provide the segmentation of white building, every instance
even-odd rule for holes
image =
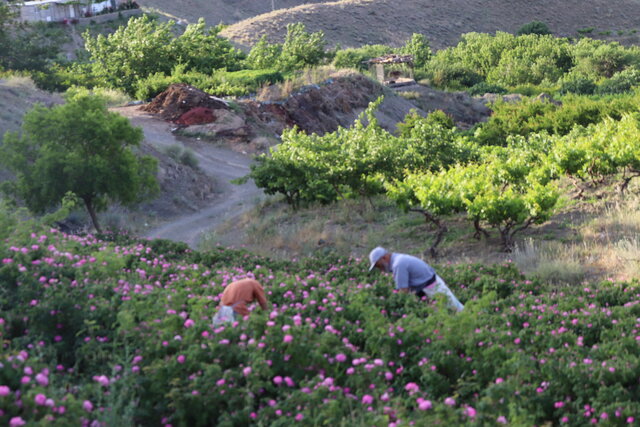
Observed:
[[[120,3],[124,3],[124,0],[108,0],[94,3],[88,0],[86,4],[81,4],[77,1],[71,0],[40,0],[36,1],[27,1],[19,5],[20,15],[19,20],[32,22],[36,21],[53,22],[59,22],[65,20],[78,19],[88,16],[92,16],[110,7],[115,10]]]

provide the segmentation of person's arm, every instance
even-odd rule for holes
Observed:
[[[402,292],[409,292],[409,277],[408,270],[404,265],[399,265],[394,269],[393,274],[394,280],[396,284],[396,289]]]
[[[255,289],[254,291],[254,295],[262,309],[265,310],[267,309],[267,302],[264,290],[262,286],[258,284]]]

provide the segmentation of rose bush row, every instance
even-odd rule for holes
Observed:
[[[29,233],[19,230],[0,243],[0,331],[2,338],[0,381],[0,423],[17,426],[23,423],[47,425],[288,425],[295,421],[310,425],[332,421],[360,425],[489,424],[533,425],[546,423],[576,425],[591,423],[631,425],[640,411],[638,348],[640,344],[640,292],[634,283],[605,282],[577,287],[557,287],[526,278],[510,263],[491,266],[441,266],[438,270],[466,307],[459,315],[448,311],[443,299],[427,302],[394,291],[390,277],[368,274],[366,261],[355,259],[314,259],[275,261],[238,250],[221,249],[207,253],[193,252],[183,245],[165,241],[137,241],[126,236],[80,237],[36,229]],[[270,307],[232,325],[213,327],[210,323],[225,285],[242,277],[254,277],[264,285]]]

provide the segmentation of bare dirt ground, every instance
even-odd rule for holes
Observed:
[[[331,2],[298,2],[300,6],[288,9],[281,9],[241,21],[224,29],[222,35],[242,46],[252,46],[263,34],[273,41],[281,41],[286,33],[286,23],[303,22],[309,31],[323,31],[330,45],[340,44],[343,48],[380,43],[396,46],[402,44],[414,33],[424,34],[430,41],[433,48],[440,49],[456,44],[461,34],[472,32],[493,33],[497,31],[516,32],[521,26],[534,20],[545,22],[556,36],[577,37],[579,29],[593,28],[588,37],[604,38],[619,37],[624,43],[638,43],[638,36],[630,31],[639,29],[640,2],[633,0],[620,0],[613,2],[606,0],[538,0],[534,1],[526,0],[403,0],[340,0]],[[159,4],[167,0],[147,0]],[[203,8],[200,12],[204,17],[207,8]]]
[[[197,248],[201,235],[216,228],[221,223],[243,213],[260,199],[262,193],[252,182],[242,185],[230,184],[230,180],[246,175],[249,171],[250,156],[235,151],[228,147],[220,146],[190,138],[178,138],[171,132],[172,124],[142,110],[137,105],[112,109],[130,119],[132,124],[143,129],[146,143],[161,152],[174,145],[190,148],[198,161],[198,168],[214,186],[215,190],[197,210],[193,211],[187,206],[180,212],[161,220],[159,224],[144,232],[143,236],[149,238],[163,238],[188,243],[192,248]],[[162,204],[172,203],[167,199],[172,197],[170,189],[163,189],[163,196],[153,203]],[[202,185],[192,174],[188,186]]]
[[[340,43],[343,48],[378,43],[400,45],[414,33],[422,33],[428,37],[433,47],[440,49],[457,43],[460,35],[469,32],[517,31],[522,25],[535,20],[547,23],[555,35],[577,37],[577,29],[594,28],[588,37],[618,39],[625,43],[637,43],[640,38],[629,30],[639,29],[640,3],[636,0],[588,0],[499,0],[493,1],[479,0],[312,0],[214,0],[207,2],[196,0],[138,0],[144,10],[157,12],[167,17],[185,22],[195,22],[203,16],[208,24],[215,25],[221,22],[231,25],[222,34],[242,46],[252,46],[263,34],[273,41],[281,40],[286,32],[286,23],[303,22],[311,32],[322,30],[331,45]]]

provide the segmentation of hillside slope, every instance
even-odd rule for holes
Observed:
[[[214,25],[221,23],[230,24],[272,11],[272,4],[276,9],[286,9],[306,4],[328,2],[334,0],[214,0],[207,2],[196,0],[183,0],[178,2],[171,0],[138,0],[143,10],[159,12],[166,16],[187,21],[191,23],[196,22],[200,17],[204,17],[207,23]]]
[[[428,37],[433,47],[438,49],[455,44],[461,34],[474,31],[493,33],[497,31],[515,32],[524,24],[536,19],[546,23],[557,36],[576,36],[579,29],[594,27],[594,35],[608,30],[615,34],[623,30],[626,34],[639,27],[636,17],[640,15],[640,2],[633,0],[622,0],[614,2],[603,0],[591,0],[586,8],[583,0],[542,0],[533,2],[525,0],[496,0],[491,2],[480,0],[408,0],[401,2],[389,0],[342,0],[327,3],[307,4],[286,10],[282,9],[239,22],[225,29],[222,34],[242,46],[252,46],[263,34],[272,40],[282,40],[287,23],[303,22],[309,31],[323,30],[330,45],[340,44],[343,48],[378,43],[397,45],[401,44],[414,33],[422,33]]]

